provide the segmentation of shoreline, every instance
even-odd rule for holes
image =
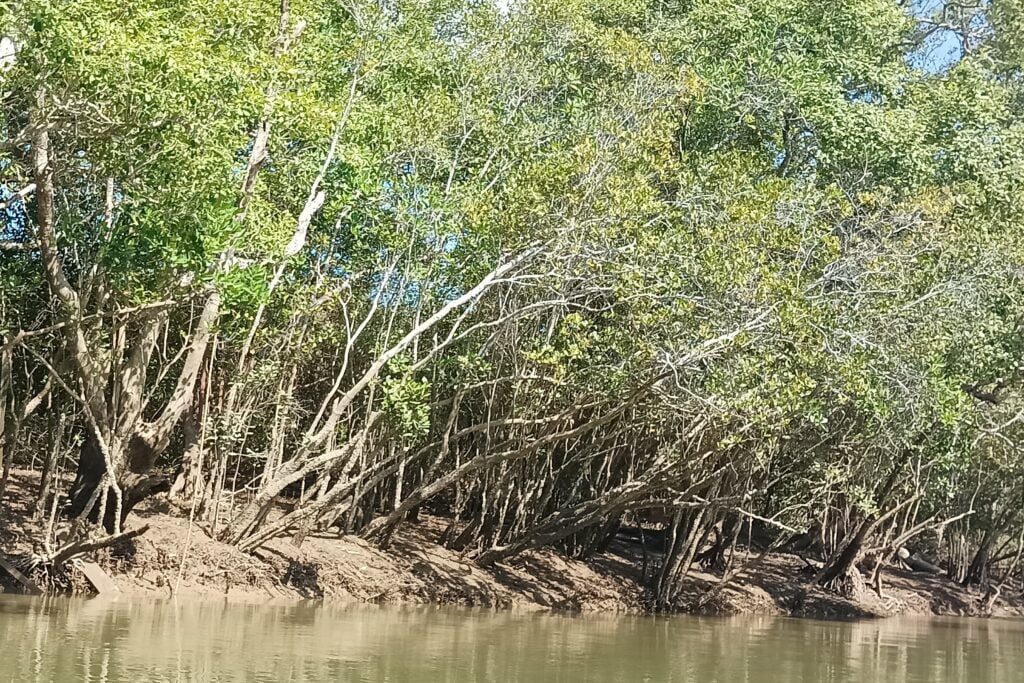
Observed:
[[[530,551],[486,570],[436,542],[448,522],[441,518],[423,514],[419,522],[403,524],[386,551],[359,538],[331,533],[310,535],[299,548],[288,538],[275,539],[251,555],[209,537],[203,527],[174,514],[165,501],[157,499],[129,517],[128,528],[150,525],[143,536],[96,553],[95,561],[108,573],[122,595],[132,597],[206,599],[283,604],[317,599],[329,603],[373,603],[435,605],[559,612],[649,614],[642,578],[643,552],[639,544],[621,535],[604,551],[586,560],[569,559],[549,548]],[[804,562],[795,555],[776,552],[698,611],[679,609],[679,613],[722,616],[768,615],[830,620],[906,616],[1024,617],[1024,597],[1005,589],[990,615],[981,613],[981,592],[960,586],[939,575],[928,575],[895,568],[886,568],[882,600],[870,589],[858,603],[807,585]],[[33,475],[15,470],[9,492],[10,516],[0,520],[0,552],[9,557],[28,553],[41,524],[32,521],[28,508]],[[698,570],[690,573],[679,604],[689,605],[720,580],[718,576]],[[89,585],[76,569],[71,575],[71,589],[88,593]],[[17,586],[5,572],[0,571],[0,586],[7,593]]]

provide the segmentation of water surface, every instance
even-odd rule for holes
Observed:
[[[1024,622],[988,620],[894,620],[842,623],[773,618],[732,618],[580,616],[405,607],[294,605],[282,606],[200,602],[47,599],[0,595],[0,681],[380,681],[417,683],[515,681],[534,683],[581,682],[685,682],[814,683],[866,681],[943,683],[951,681],[1006,683],[1024,682]]]

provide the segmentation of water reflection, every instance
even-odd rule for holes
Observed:
[[[898,620],[832,623],[770,618],[722,619],[573,616],[455,610],[426,607],[346,607],[305,604],[281,606],[217,603],[46,599],[0,596],[0,681],[301,681],[308,680],[421,682],[529,681],[533,683],[569,681],[748,682],[928,681],[1019,682],[1024,668],[1024,626],[1021,622],[966,620]]]

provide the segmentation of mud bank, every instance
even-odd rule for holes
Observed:
[[[423,515],[418,523],[402,525],[386,551],[356,537],[333,534],[309,535],[299,547],[288,538],[276,539],[251,555],[211,538],[203,524],[193,523],[159,498],[129,516],[127,527],[149,526],[145,535],[97,553],[94,559],[107,571],[123,594],[167,598],[174,596],[252,601],[318,599],[337,601],[427,603],[540,610],[550,609],[592,612],[645,612],[649,607],[643,574],[643,547],[626,536],[618,538],[605,552],[583,561],[567,558],[552,549],[534,550],[488,569],[437,543],[447,523],[444,519]],[[851,601],[809,586],[806,565],[797,556],[781,553],[771,555],[699,609],[702,614],[770,614],[819,618],[877,618],[900,614],[977,616],[982,614],[983,596],[976,590],[963,588],[942,576],[921,574],[894,568],[886,570],[884,599],[869,590],[861,601]],[[0,520],[0,552],[9,557],[31,554],[33,540],[40,538],[44,522],[33,520],[29,506],[35,483],[31,472],[13,472],[6,517]],[[689,607],[720,579],[711,573],[692,572],[679,603],[680,611],[694,611]],[[1024,601],[1018,591],[1004,590],[991,616],[1024,616]],[[82,577],[70,576],[70,589],[85,592],[91,588]],[[17,583],[0,570],[0,586],[9,591],[18,589]]]

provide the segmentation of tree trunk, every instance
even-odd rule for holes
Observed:
[[[967,542],[962,532],[949,535],[947,542],[947,548],[946,571],[948,577],[953,581],[958,583],[962,583],[966,580],[968,567],[967,552]]]
[[[209,367],[204,366],[200,372],[189,410],[182,420],[182,428],[184,447],[182,462],[182,470],[171,489],[171,497],[183,505],[191,506],[193,500],[202,488],[202,478],[204,450],[202,425],[206,417],[206,405],[209,397],[211,375]],[[195,514],[201,513],[203,501],[198,501],[199,508]]]
[[[664,556],[662,568],[655,587],[655,599],[657,610],[668,611],[674,607],[679,590],[680,581],[688,572],[697,553],[700,537],[704,529],[703,523],[707,508],[699,508],[686,515],[680,510],[673,523],[672,538],[668,552]]]
[[[864,589],[864,580],[856,565],[862,554],[870,525],[869,521],[865,520],[854,537],[834,560],[826,564],[816,578],[816,583],[850,599],[858,599]]]
[[[715,542],[706,550],[700,553],[697,558],[703,568],[709,571],[725,573],[728,563],[727,557],[729,550],[736,544],[742,525],[739,515],[732,513],[728,513],[721,525],[712,526],[712,531],[715,535]]]
[[[863,552],[866,541],[882,522],[897,514],[899,510],[916,499],[912,498],[894,507],[876,518],[869,514],[860,524],[856,532],[840,553],[827,560],[822,569],[815,578],[815,583],[838,592],[851,599],[856,598],[863,591],[864,581],[856,566]],[[889,500],[899,476],[911,456],[908,450],[894,465],[883,485],[875,494],[875,502],[879,510],[883,509]]]
[[[50,442],[44,462],[36,497],[33,506],[33,514],[36,519],[42,519],[45,515],[55,478],[66,426],[66,417],[62,411],[57,418],[57,424],[55,428],[52,427],[52,415],[51,419]]]
[[[987,582],[991,556],[999,535],[1000,525],[992,524],[986,531],[981,543],[973,557],[963,581],[964,585],[979,585]]]
[[[10,440],[6,434],[6,419],[9,393],[12,379],[11,364],[11,352],[9,348],[4,348],[0,357],[0,462],[3,468],[3,474],[0,480],[0,502],[2,502],[8,481],[9,465],[13,455],[13,443],[7,444]]]

